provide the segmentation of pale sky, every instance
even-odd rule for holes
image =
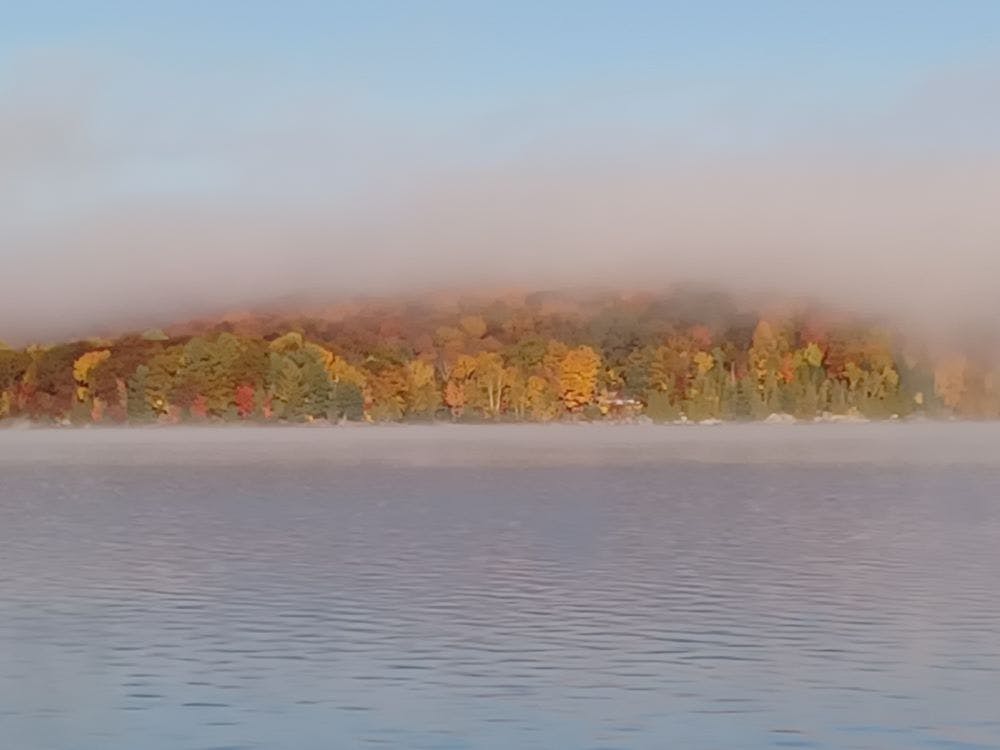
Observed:
[[[1000,2],[495,2],[91,2],[0,3],[0,280],[0,339],[78,334],[111,320],[169,319],[294,293],[330,295],[454,284],[668,283],[688,278],[822,295],[850,305],[938,314],[1000,315],[995,288],[1000,261]]]

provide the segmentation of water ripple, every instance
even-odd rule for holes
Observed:
[[[755,460],[706,460],[707,442],[681,450],[672,442],[613,433],[605,456],[546,462],[526,461],[502,440],[491,461],[365,461],[337,437],[349,460],[303,459],[300,432],[288,447],[237,431],[207,442],[220,450],[216,460],[193,459],[183,446],[167,445],[165,461],[145,455],[142,439],[121,443],[117,434],[55,451],[49,459],[0,457],[0,710],[6,742],[18,749],[95,747],[104,750],[280,747],[575,748],[1000,748],[995,689],[1000,682],[1000,546],[1000,457],[935,461],[930,443],[923,464],[902,460],[893,448],[881,463],[874,458],[884,444],[857,432],[864,460],[760,461],[799,436],[754,431]],[[655,451],[671,451],[669,460],[651,461]]]

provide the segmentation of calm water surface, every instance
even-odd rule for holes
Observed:
[[[408,427],[377,429],[200,429],[0,431],[0,746],[14,750],[411,747],[416,748],[1000,748],[1000,428],[994,425],[891,425],[667,427]]]

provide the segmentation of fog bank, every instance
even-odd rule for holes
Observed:
[[[58,55],[16,57],[0,83],[0,254],[4,285],[0,300],[0,338],[19,341],[122,329],[283,300],[338,300],[361,293],[414,294],[443,287],[548,287],[597,284],[654,290],[693,280],[732,290],[815,297],[847,309],[892,314],[923,323],[1000,319],[995,280],[1000,272],[1000,79],[980,64],[914,76],[875,103],[818,102],[805,86],[743,91],[734,79],[697,88],[699,99],[670,77],[636,81],[581,77],[576,88],[546,90],[548,97],[513,95],[489,108],[460,97],[447,106],[392,112],[347,89],[290,90],[240,73],[215,90],[154,68],[131,74],[119,59],[63,51]]]

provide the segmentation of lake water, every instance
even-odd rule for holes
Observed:
[[[1000,428],[996,425],[875,424],[857,425],[670,427],[571,426],[70,430],[0,430],[0,746],[14,750],[331,749],[362,747],[514,749],[637,748],[1000,748]]]

